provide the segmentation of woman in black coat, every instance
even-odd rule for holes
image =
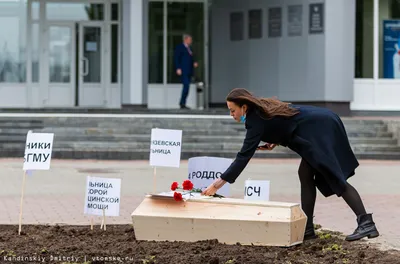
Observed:
[[[305,240],[316,237],[314,230],[313,217],[317,188],[326,198],[336,193],[337,197],[342,197],[356,215],[358,226],[354,233],[346,237],[347,242],[357,240],[365,237],[372,238],[379,236],[379,233],[372,218],[372,214],[367,214],[360,196],[355,188],[347,182],[347,179],[354,175],[359,164],[351,148],[344,125],[338,115],[327,109],[310,106],[304,106],[288,104],[275,99],[255,97],[245,89],[238,88],[231,91],[227,97],[227,104],[232,117],[237,121],[244,123],[247,131],[242,148],[231,165],[216,181],[203,191],[203,195],[212,195],[228,181],[231,185],[245,168],[257,149],[272,149],[278,144],[289,148],[300,155],[302,159],[298,170],[301,186],[301,202],[302,208],[307,217]],[[269,142],[263,146],[259,146],[260,141]]]

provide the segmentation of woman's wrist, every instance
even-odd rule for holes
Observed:
[[[220,189],[226,182],[226,181],[222,179],[218,179],[214,182],[213,186],[218,189]]]

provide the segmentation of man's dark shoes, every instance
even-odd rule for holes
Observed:
[[[180,105],[180,108],[183,109],[191,109],[185,105]]]
[[[352,241],[359,240],[365,237],[372,238],[378,237],[379,233],[372,218],[372,214],[365,214],[357,217],[357,220],[358,226],[354,232],[353,234],[347,236],[345,240],[348,241]]]

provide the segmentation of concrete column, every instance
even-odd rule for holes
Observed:
[[[144,65],[145,61],[147,48],[144,47],[147,41],[143,41],[147,35],[145,31],[145,18],[147,17],[146,8],[147,1],[143,0],[137,0],[133,1],[129,0],[123,0],[122,23],[123,32],[122,35],[122,84],[122,96],[121,101],[123,106],[143,105],[147,103],[145,88],[147,85],[147,78],[144,77],[147,75],[147,69]]]

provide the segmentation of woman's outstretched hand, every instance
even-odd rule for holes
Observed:
[[[266,143],[265,145],[257,147],[257,150],[270,150],[274,149],[277,145],[278,144]]]
[[[205,189],[202,193],[202,195],[212,196],[215,195],[218,190],[219,189],[227,182],[221,179],[217,179]]]

